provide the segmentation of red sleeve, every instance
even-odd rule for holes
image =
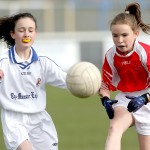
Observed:
[[[104,63],[102,67],[102,83],[101,88],[103,89],[115,91],[117,90],[116,87],[113,86],[111,82],[112,80],[112,71],[110,67],[106,58],[106,56],[104,62]]]

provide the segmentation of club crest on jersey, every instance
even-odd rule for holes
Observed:
[[[39,86],[41,83],[41,78],[38,78],[36,84],[36,86]]]

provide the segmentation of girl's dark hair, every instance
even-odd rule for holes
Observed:
[[[124,13],[121,13],[116,16],[112,21],[110,25],[111,28],[112,25],[119,24],[128,24],[131,28],[134,31],[140,30],[138,29],[141,28],[143,32],[147,33],[148,35],[150,31],[150,26],[149,24],[145,24],[142,20],[141,13],[140,5],[137,3],[131,3],[127,5]]]
[[[0,40],[4,41],[5,43],[6,41],[7,47],[10,47],[15,44],[15,40],[11,37],[10,32],[14,32],[15,27],[18,20],[22,18],[31,18],[35,23],[36,29],[37,27],[37,25],[35,17],[32,14],[28,13],[19,13],[17,14],[12,16],[6,17],[4,17],[0,18]]]

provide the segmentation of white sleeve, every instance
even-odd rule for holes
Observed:
[[[46,57],[45,58],[42,62],[42,66],[44,67],[43,74],[45,78],[45,83],[53,86],[63,88],[67,88],[66,81],[66,77],[67,73],[62,70],[61,67],[58,66],[55,62],[50,59]]]

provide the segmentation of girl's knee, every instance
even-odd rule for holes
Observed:
[[[18,150],[33,150],[31,144],[28,140],[25,140],[25,141],[21,143],[17,149]]]
[[[126,130],[122,127],[123,126],[117,123],[112,123],[114,124],[110,124],[109,131],[108,129],[109,134],[123,134],[125,131]]]

